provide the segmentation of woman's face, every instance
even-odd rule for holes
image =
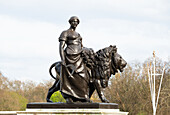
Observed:
[[[75,19],[70,23],[71,25],[71,27],[76,28],[78,24],[78,20],[76,19]]]

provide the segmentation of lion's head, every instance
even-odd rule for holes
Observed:
[[[111,65],[113,72],[112,74],[114,74],[118,72],[118,71],[123,72],[124,68],[126,67],[127,63],[122,57],[121,55],[116,52],[112,54],[112,64]]]
[[[108,82],[110,78],[111,75],[115,75],[118,71],[123,72],[124,68],[126,67],[127,63],[122,57],[121,55],[117,53],[117,49],[116,46],[114,46],[110,45],[110,46],[104,49],[103,50],[106,56],[107,54],[110,59],[109,64],[109,68],[105,70],[104,69],[104,74],[102,79],[101,80],[101,84],[103,88],[107,87],[108,86]]]
[[[92,70],[94,75],[93,74],[92,78],[95,77],[95,79],[99,79],[101,80],[101,84],[103,88],[107,87],[108,86],[108,82],[111,75],[115,75],[118,71],[123,72],[123,70],[125,67],[127,63],[126,62],[117,52],[117,48],[114,44],[114,46],[110,45],[111,46],[98,50],[100,51],[95,52],[90,48],[83,48],[82,56],[85,63],[87,67],[88,67]]]

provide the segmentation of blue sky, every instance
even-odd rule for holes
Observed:
[[[80,23],[77,30],[83,38],[83,43],[85,47],[93,48],[96,51],[110,45],[117,45],[119,54],[121,54],[125,60],[130,63],[134,61],[144,62],[147,58],[152,56],[153,49],[158,57],[164,60],[168,60],[170,55],[170,5],[170,0],[90,0],[25,0],[0,0],[0,71],[7,77],[11,79],[27,80],[28,79],[36,81],[48,80],[50,77],[48,73],[48,69],[52,63],[60,60],[59,51],[59,45],[58,38],[61,32],[69,28],[68,20],[70,16],[77,15],[80,19]]]

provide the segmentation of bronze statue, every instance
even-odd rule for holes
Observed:
[[[115,75],[118,71],[122,72],[127,63],[126,62],[117,52],[117,50],[116,46],[114,46],[110,45],[110,46],[95,52],[91,48],[87,48],[83,47],[82,43],[82,39],[79,33],[78,34],[75,30],[80,21],[79,20],[76,16],[74,16],[70,18],[69,22],[71,26],[68,30],[62,32],[59,38],[60,46],[60,53],[61,61],[56,63],[52,64],[49,70],[51,76],[56,80],[54,84],[49,90],[48,94],[47,95],[47,102],[52,102],[50,99],[51,95],[56,91],[60,90],[61,94],[65,98],[67,103],[78,102],[90,102],[90,98],[95,90],[96,89],[99,96],[102,102],[106,102],[107,103],[109,102],[105,97],[102,91],[102,88],[104,88],[108,86],[108,81],[111,75]],[[57,76],[55,78],[52,74],[51,71],[53,67],[55,67],[56,73]],[[65,49],[65,45],[67,45],[66,47]]]

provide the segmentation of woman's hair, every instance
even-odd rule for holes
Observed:
[[[79,17],[73,16],[69,19],[69,21],[70,25],[72,21],[76,19],[78,22],[79,25],[80,21],[78,18]]]

